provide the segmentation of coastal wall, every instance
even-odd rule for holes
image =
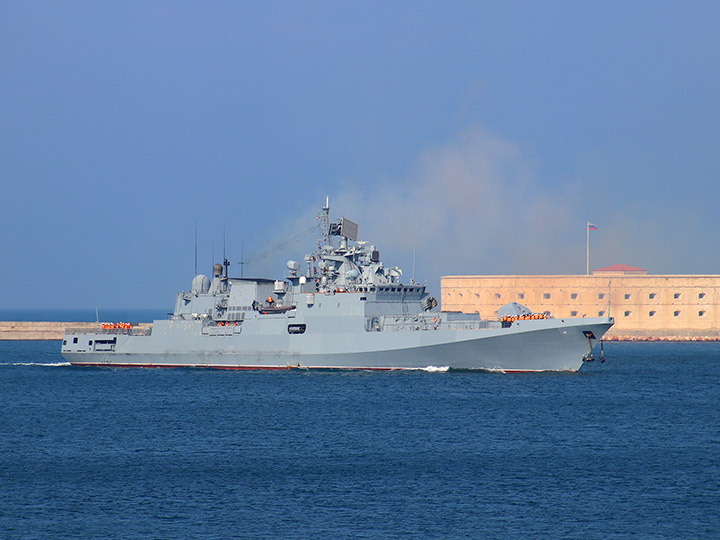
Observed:
[[[64,334],[65,328],[79,328],[92,330],[97,327],[97,322],[57,322],[35,321],[0,321],[0,340],[62,340]],[[136,326],[142,328],[152,327],[151,323],[141,323]]]
[[[519,302],[535,312],[544,312],[556,318],[612,316],[616,323],[607,335],[608,340],[720,340],[720,275],[631,275],[619,273],[613,274],[534,276],[529,275],[481,276],[448,276],[441,279],[441,308],[446,311],[479,312],[482,318],[497,318],[497,309],[510,302]]]

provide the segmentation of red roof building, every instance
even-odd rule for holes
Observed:
[[[647,275],[647,270],[623,264],[614,264],[603,268],[596,269],[591,273],[594,275]]]

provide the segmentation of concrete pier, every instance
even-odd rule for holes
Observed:
[[[62,340],[66,328],[86,328],[90,331],[98,327],[96,322],[65,322],[43,321],[0,321],[0,340]],[[136,326],[142,328],[152,327],[152,323],[141,323]]]

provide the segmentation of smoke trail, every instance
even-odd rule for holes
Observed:
[[[404,180],[389,182],[376,190],[347,192],[335,197],[333,206],[361,224],[361,237],[372,239],[385,251],[386,264],[391,263],[388,251],[403,258],[407,277],[407,262],[414,248],[422,268],[418,276],[432,282],[441,275],[491,273],[539,273],[558,270],[572,261],[572,271],[579,271],[582,260],[579,247],[584,248],[584,239],[578,239],[578,254],[569,253],[568,246],[573,224],[582,222],[582,218],[573,215],[574,195],[541,185],[534,176],[531,167],[516,145],[502,140],[476,126],[443,146],[428,151],[420,159],[414,173]],[[561,273],[570,273],[566,267]],[[576,236],[582,231],[577,227]]]

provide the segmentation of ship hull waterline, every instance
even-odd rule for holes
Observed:
[[[142,352],[138,346],[152,340],[152,336],[129,337],[133,345],[128,353],[121,349],[110,352],[63,352],[63,356],[74,366],[168,368],[188,367],[243,370],[250,369],[272,370],[297,368],[322,369],[392,370],[442,368],[507,372],[578,371],[588,350],[587,332],[600,338],[613,324],[608,320],[566,319],[562,325],[551,324],[547,321],[528,321],[522,329],[507,329],[464,331],[411,332],[411,334],[432,334],[432,343],[413,343],[406,346],[383,348],[382,342],[374,349],[367,344],[382,336],[370,333],[358,352],[352,352],[352,337],[339,334],[332,337],[333,343],[326,343],[325,351],[273,350],[268,348],[249,350],[233,346],[233,336],[211,338],[219,341],[214,349],[190,350],[160,350]]]

